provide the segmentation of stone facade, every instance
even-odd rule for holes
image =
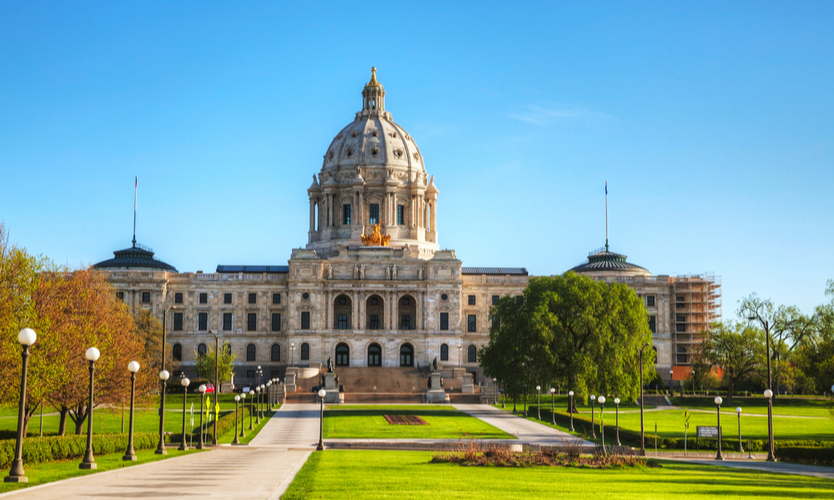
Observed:
[[[363,90],[363,107],[352,122],[339,133],[328,148],[320,171],[308,190],[310,209],[307,247],[293,250],[287,266],[218,266],[215,273],[177,273],[173,267],[153,259],[153,252],[140,246],[115,252],[116,258],[95,265],[106,272],[120,295],[133,309],[146,308],[165,323],[169,344],[181,359],[181,370],[192,376],[198,351],[214,345],[216,333],[236,352],[235,379],[246,384],[259,365],[266,377],[283,376],[288,365],[320,367],[331,357],[337,365],[391,367],[429,365],[436,357],[443,368],[461,367],[477,376],[476,383],[484,377],[473,354],[488,342],[491,306],[501,297],[521,294],[530,279],[525,268],[465,268],[452,250],[441,250],[438,244],[437,217],[438,189],[426,172],[422,156],[412,137],[385,111],[385,92],[374,76]],[[682,338],[674,335],[678,278],[653,277],[643,267],[619,265],[619,269],[574,269],[598,279],[627,282],[642,297],[655,297],[647,309],[656,319],[655,339],[661,373],[677,363],[675,353]],[[388,240],[387,246],[364,246],[362,237],[371,234],[375,225]],[[691,334],[687,348],[698,338]]]

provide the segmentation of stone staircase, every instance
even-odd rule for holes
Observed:
[[[662,396],[656,395],[654,396],[644,395],[644,406],[671,406],[671,403],[666,396]],[[639,398],[638,400],[638,407],[639,405]]]

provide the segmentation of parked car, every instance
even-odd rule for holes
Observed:
[[[213,384],[209,383],[207,383],[206,385],[205,383],[206,389],[206,394],[210,394],[214,392],[214,388]],[[192,391],[195,393],[199,393],[199,385]]]

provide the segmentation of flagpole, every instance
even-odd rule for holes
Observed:
[[[609,248],[609,244],[608,239],[609,239],[608,222],[608,198],[607,181],[605,181],[605,213],[606,235],[606,239],[605,248],[607,252]]]
[[[133,233],[133,237],[132,241],[134,248],[136,244],[136,223],[137,205],[138,183],[138,176],[136,176],[135,179],[134,205],[134,210]]]

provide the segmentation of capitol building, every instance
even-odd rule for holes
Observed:
[[[214,345],[216,334],[236,353],[235,380],[249,380],[260,365],[266,377],[282,377],[289,365],[317,367],[331,357],[336,367],[424,367],[436,358],[443,367],[462,367],[475,376],[475,384],[484,380],[476,352],[489,342],[490,309],[501,297],[520,295],[530,280],[524,267],[465,267],[454,251],[440,248],[439,191],[414,138],[386,110],[386,93],[374,72],[362,91],[362,108],[334,138],[325,153],[321,169],[307,189],[309,201],[309,227],[305,247],[293,249],[286,264],[254,266],[218,265],[214,273],[179,273],[174,267],[155,258],[153,251],[136,243],[94,266],[107,273],[118,294],[133,310],[146,309],[165,323],[168,344],[185,375],[193,374],[197,357]],[[711,275],[683,276],[652,275],[647,269],[628,262],[625,255],[610,252],[607,245],[571,271],[609,282],[623,282],[631,286],[646,304],[661,376],[683,379],[691,367],[693,349],[701,340],[708,323],[720,317],[720,280]]]

